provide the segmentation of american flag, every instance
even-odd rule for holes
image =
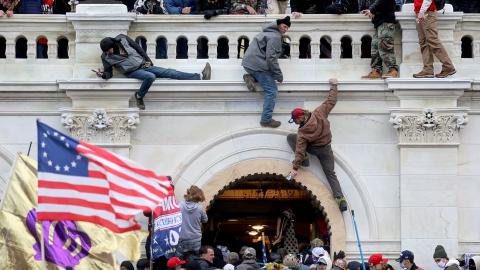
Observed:
[[[106,150],[72,138],[37,120],[38,152],[38,220],[68,220],[92,222],[105,227],[114,232],[125,232],[141,228],[133,216],[145,211],[149,211],[165,201],[166,197],[173,194],[173,188],[170,176],[159,176],[153,172],[145,169],[130,160]]]

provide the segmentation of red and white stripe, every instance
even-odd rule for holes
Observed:
[[[140,225],[135,221],[134,216],[144,211],[150,211],[160,204],[163,198],[169,195],[173,196],[173,188],[167,176],[158,176],[153,172],[143,168],[132,161],[98,147],[82,142],[76,148],[78,153],[89,160],[88,167],[88,177],[74,176],[52,173],[38,172],[38,216],[40,220],[63,220],[86,221],[101,225],[115,232],[123,232],[140,229]]]

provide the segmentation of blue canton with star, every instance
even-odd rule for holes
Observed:
[[[41,122],[37,121],[38,153],[38,172],[44,172],[77,176],[88,176],[88,160],[77,152],[76,148],[80,143],[76,140],[56,130]]]

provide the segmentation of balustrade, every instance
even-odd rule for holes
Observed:
[[[171,67],[176,68],[185,67],[187,62],[199,65],[208,59],[211,63],[229,67],[234,70],[241,70],[240,61],[248,45],[264,24],[281,17],[281,15],[253,16],[220,16],[207,21],[198,15],[137,15],[125,12],[120,7],[96,13],[92,8],[80,9],[75,13],[64,15],[28,15],[18,14],[12,18],[0,20],[0,63],[20,65],[49,65],[69,65],[75,67],[66,69],[63,77],[88,78],[94,76],[88,69],[101,67],[99,42],[102,37],[124,33],[135,39],[153,60],[160,66],[162,62]],[[300,67],[295,75],[312,75],[311,78],[318,76],[320,71],[326,76],[341,71],[353,78],[369,70],[370,47],[374,30],[369,19],[359,14],[334,15],[320,14],[318,15],[304,15],[301,19],[292,19],[292,26],[284,39],[284,47],[290,53],[280,60],[281,66]],[[447,10],[446,14],[439,15],[439,26],[440,36],[461,73],[471,75],[469,71],[480,61],[480,14],[465,14]],[[421,66],[421,60],[416,33],[414,16],[410,11],[396,13],[400,23],[396,31],[395,39],[397,59],[403,73],[409,73]],[[47,38],[46,57],[40,57],[37,53],[37,41],[42,37]],[[305,65],[311,65],[313,71],[306,71]],[[102,12],[109,13],[107,17],[97,16]],[[4,78],[0,75],[2,79],[11,78],[7,71]],[[462,73],[461,66],[465,66],[467,71]],[[26,59],[27,61],[16,61],[16,59]],[[95,7],[101,10],[101,4]],[[329,65],[328,71],[323,65]],[[40,59],[48,57],[48,61]],[[408,4],[403,7],[409,9]],[[180,61],[176,59],[188,59]]]

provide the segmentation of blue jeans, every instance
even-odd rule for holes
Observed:
[[[255,78],[262,87],[264,91],[264,98],[263,111],[261,117],[261,121],[259,121],[263,123],[267,123],[272,120],[272,116],[276,101],[276,98],[278,90],[277,85],[275,80],[269,72],[261,72],[259,71],[245,70]]]
[[[129,73],[126,73],[126,76],[130,78],[135,78],[143,81],[142,85],[137,93],[137,96],[143,98],[156,78],[167,78],[181,80],[200,80],[200,74],[196,73],[189,73],[178,71],[173,69],[169,69],[153,66],[146,68],[141,68]]]

